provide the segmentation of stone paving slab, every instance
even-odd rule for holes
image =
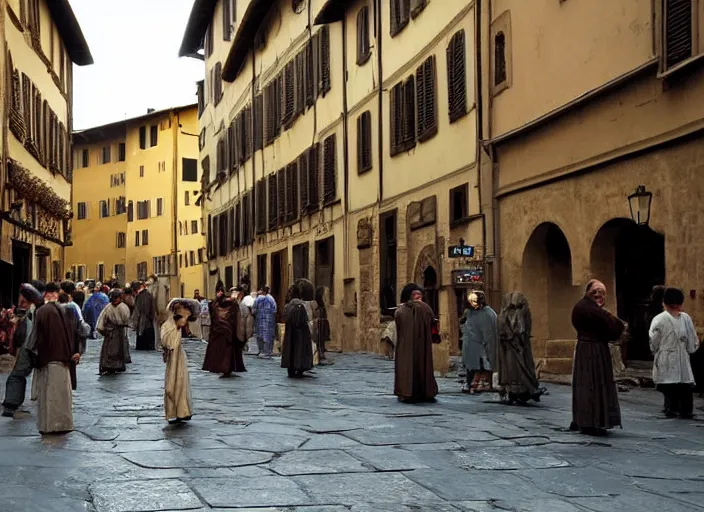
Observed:
[[[40,437],[35,430],[36,404],[28,400],[16,420],[0,418],[0,510],[65,512],[215,510],[309,512],[456,512],[580,512],[665,510],[669,512],[704,511],[704,421],[660,420],[661,395],[642,389],[620,394],[625,428],[598,440],[569,432],[571,395],[569,388],[554,385],[541,403],[530,407],[507,407],[497,403],[495,395],[470,396],[461,393],[455,379],[439,379],[440,393],[437,404],[403,405],[393,397],[393,364],[369,355],[334,355],[337,364],[316,369],[315,378],[291,381],[276,362],[247,358],[248,373],[228,380],[199,370],[206,345],[196,341],[186,341],[194,404],[193,422],[172,427],[163,420],[163,364],[158,353],[135,352],[128,373],[104,379],[96,376],[100,341],[91,342],[78,370],[79,388],[74,395],[74,421],[77,431],[65,436]],[[0,393],[4,392],[4,376],[0,376]]]

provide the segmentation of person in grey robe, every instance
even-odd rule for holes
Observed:
[[[503,296],[501,309],[498,320],[499,337],[496,346],[495,369],[498,373],[500,393],[502,399],[509,404],[515,403],[526,404],[529,400],[540,401],[540,397],[546,390],[540,388],[536,373],[531,344],[531,337],[532,319],[527,299],[521,292],[513,292]]]
[[[2,416],[7,417],[14,417],[15,412],[19,409],[24,402],[26,393],[27,377],[32,373],[32,358],[30,353],[27,349],[26,343],[32,332],[34,318],[36,311],[44,302],[42,294],[44,287],[43,283],[36,281],[36,286],[26,283],[21,286],[18,305],[14,312],[18,322],[14,336],[15,364],[6,382]],[[40,291],[37,287],[41,287]]]
[[[136,282],[131,286],[136,292],[135,306],[132,315],[131,321],[132,327],[136,332],[137,336],[136,345],[136,350],[155,350],[156,324],[156,312],[153,297],[142,282]]]
[[[125,351],[126,329],[129,323],[130,317],[128,306],[121,302],[122,298],[122,290],[114,289],[109,293],[110,304],[104,308],[98,320],[96,330],[104,337],[101,352],[99,364],[99,374],[103,375],[126,371],[126,355]]]
[[[467,383],[461,391],[471,393],[487,391],[491,390],[492,361],[498,336],[497,325],[497,316],[493,309],[487,305],[484,293],[477,291],[473,291],[467,294],[467,307],[460,321],[462,333],[462,360],[467,372]]]

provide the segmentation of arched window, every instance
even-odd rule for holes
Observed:
[[[504,32],[500,32],[496,34],[494,43],[495,45],[494,78],[494,85],[497,86],[505,82],[507,78],[506,63],[506,38]]]

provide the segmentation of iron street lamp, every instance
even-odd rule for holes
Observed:
[[[649,223],[652,198],[653,194],[651,192],[647,191],[644,185],[638,185],[635,192],[628,196],[631,219],[638,225],[642,225],[647,226]]]

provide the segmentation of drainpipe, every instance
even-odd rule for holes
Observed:
[[[171,291],[172,297],[180,295],[181,289],[180,268],[178,264],[178,233],[177,229],[178,211],[178,138],[180,131],[180,120],[179,113],[175,112],[176,123],[172,130],[173,138],[173,173],[172,196],[172,212],[173,216],[172,227],[173,240],[172,247],[174,267],[176,268],[176,287],[178,295],[173,295],[173,290]]]
[[[251,154],[252,168],[252,199],[251,203],[252,207],[253,235],[252,250],[250,256],[250,293],[255,284],[252,281],[252,277],[256,264],[256,252],[255,247],[257,244],[256,222],[257,214],[256,204],[257,200],[255,188],[256,181],[256,162],[254,146],[255,132],[254,128],[255,124],[254,118],[256,114],[255,109],[255,103],[256,93],[255,89],[256,75],[256,49],[252,47],[252,70],[251,93],[251,111],[252,113],[250,121],[251,124],[250,129],[252,144]]]
[[[378,77],[379,82],[378,85],[378,166],[379,168],[378,197],[379,206],[384,198],[383,191],[383,74],[382,51],[382,31],[381,0],[374,1],[376,25],[376,31],[375,38],[377,53]]]
[[[344,252],[344,277],[346,278],[349,274],[349,260],[350,256],[349,245],[349,231],[350,231],[348,214],[349,210],[349,149],[348,144],[349,140],[348,125],[348,109],[347,84],[348,80],[347,69],[347,19],[345,14],[342,21],[342,58],[343,80],[343,160],[344,171],[343,212],[344,217],[343,228],[343,247],[347,249]]]

